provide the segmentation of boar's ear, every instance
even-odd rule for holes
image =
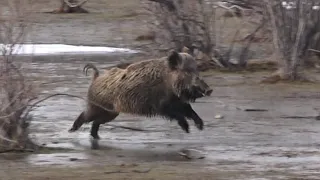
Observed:
[[[188,47],[184,46],[182,49],[183,54],[184,53],[186,53],[190,54],[190,49]]]
[[[174,50],[173,50],[171,51],[170,52],[170,53],[168,57],[168,63],[170,68],[173,69],[177,69],[177,67],[181,62],[180,56],[178,52]]]

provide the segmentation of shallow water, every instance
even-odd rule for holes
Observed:
[[[192,105],[205,122],[205,128],[202,132],[197,130],[190,120],[191,134],[185,134],[175,122],[171,122],[158,118],[148,118],[122,114],[109,124],[122,125],[150,130],[154,130],[156,132],[135,132],[128,130],[110,127],[106,125],[102,126],[99,132],[101,137],[100,150],[91,150],[92,141],[89,136],[90,124],[86,124],[78,131],[74,133],[67,132],[75,119],[83,109],[85,105],[84,101],[75,98],[60,96],[52,98],[44,102],[33,112],[34,118],[31,129],[33,139],[40,144],[45,144],[49,147],[60,147],[73,149],[77,152],[58,154],[38,154],[29,156],[25,160],[29,163],[37,165],[47,164],[73,165],[90,164],[113,160],[117,162],[175,162],[184,161],[195,163],[199,166],[205,166],[209,169],[253,171],[265,172],[274,170],[286,172],[291,171],[306,177],[313,177],[319,173],[320,149],[320,123],[312,119],[292,119],[280,118],[284,115],[317,115],[313,108],[319,105],[319,95],[315,94],[314,99],[285,98],[282,93],[271,88],[261,86],[255,87],[245,85],[236,87],[222,85],[226,83],[241,81],[241,77],[237,75],[229,75],[223,74],[223,77],[216,76],[209,80],[214,86],[213,96],[201,99]],[[49,61],[39,59],[28,64],[27,68],[28,72],[32,72],[33,76],[41,76],[44,82],[57,82],[41,85],[42,92],[49,94],[54,93],[68,93],[85,97],[86,91],[90,81],[90,77],[85,77],[82,73],[82,68],[85,63],[92,61],[100,67],[111,66],[116,58],[111,56],[97,61],[93,58],[84,61],[76,60],[65,57],[54,62],[54,57]],[[187,160],[178,155],[179,150],[187,148],[192,148],[200,150],[206,153],[206,158],[199,160]],[[269,110],[264,112],[246,112],[238,108],[260,108]],[[223,119],[214,119],[217,114],[224,115]],[[70,158],[78,158],[74,163]],[[252,180],[258,177],[247,177]]]

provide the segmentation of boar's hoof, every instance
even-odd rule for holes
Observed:
[[[179,120],[178,123],[183,130],[187,133],[189,133],[189,125],[186,120]]]
[[[213,90],[211,89],[205,92],[206,97],[207,96],[210,96],[212,94]]]
[[[72,127],[72,128],[69,129],[68,132],[71,133],[76,131],[76,129]]]
[[[100,136],[97,134],[92,134],[91,132],[91,137],[92,135],[93,139],[98,140],[100,139]]]
[[[196,124],[196,126],[199,130],[203,130],[204,126],[203,128],[203,123],[200,123]]]

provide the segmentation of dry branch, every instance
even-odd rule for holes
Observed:
[[[22,0],[5,0],[2,5],[6,8],[9,8],[7,13],[0,12],[0,18],[2,21],[0,25],[0,44],[4,45],[0,53],[0,102],[1,100],[0,109],[0,151],[7,151],[19,149],[33,149],[35,146],[28,137],[28,129],[27,129],[30,118],[22,116],[30,102],[36,95],[35,90],[32,86],[32,84],[26,80],[19,64],[15,60],[14,51],[19,49],[25,38],[31,25],[28,23],[29,13],[32,3],[28,0],[20,1]]]
[[[313,52],[320,53],[320,50],[310,49],[308,49],[308,50]]]
[[[74,95],[63,93],[54,93],[56,94],[52,94],[40,99],[33,103],[29,105],[30,108],[26,111],[26,115],[24,116],[27,116],[33,109],[35,107],[39,104],[51,98],[58,96],[64,96],[76,98],[81,99],[85,101],[86,101],[86,99],[80,96]],[[127,129],[129,130],[143,132],[147,132],[148,130],[141,129],[139,128],[135,128],[119,125],[106,124],[109,126],[117,128]],[[90,102],[99,107],[107,111],[114,111],[106,108],[101,105],[98,104],[92,101],[90,101]],[[150,132],[154,132],[156,131],[152,131]]]
[[[149,0],[146,9],[153,18],[148,24],[150,26],[150,30],[155,34],[153,42],[160,49],[175,49],[181,52],[184,47],[189,48],[189,53],[193,55],[198,61],[198,65],[199,69],[204,70],[211,68],[221,67],[232,68],[243,68],[243,65],[247,59],[245,55],[249,49],[251,42],[253,38],[249,38],[242,52],[236,59],[242,63],[235,64],[230,61],[231,57],[230,57],[235,41],[229,46],[229,51],[225,52],[223,48],[221,37],[223,37],[225,20],[219,13],[216,7],[221,7],[231,11],[235,15],[232,9],[239,5],[229,6],[222,5],[215,1],[211,4],[204,0],[194,1],[166,0],[168,1],[156,0]],[[241,26],[245,26],[245,21],[235,16],[233,17],[239,20],[238,31],[240,31]],[[246,10],[244,6],[239,7],[240,10]],[[236,31],[234,39],[239,35]],[[257,31],[261,30],[258,26]],[[174,9],[170,7],[175,7]]]

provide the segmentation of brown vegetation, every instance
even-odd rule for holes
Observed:
[[[4,151],[34,149],[35,145],[29,140],[28,131],[28,126],[31,119],[28,113],[31,107],[29,106],[31,101],[36,97],[36,92],[31,82],[27,81],[23,72],[17,62],[15,62],[15,57],[14,53],[19,49],[19,43],[23,42],[29,27],[27,21],[28,15],[28,11],[31,6],[30,1],[12,0],[5,2],[7,7],[10,9],[7,13],[1,12],[0,16],[3,21],[0,25],[0,43],[8,45],[5,47],[3,46],[1,50],[0,63],[0,99],[1,103],[0,108],[0,152]]]

